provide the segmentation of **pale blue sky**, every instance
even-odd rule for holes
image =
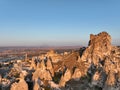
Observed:
[[[102,31],[107,31],[112,37],[112,43],[116,45],[120,45],[120,0],[0,0],[0,46],[30,46],[57,45],[61,46],[62,45],[87,45],[87,44],[89,40],[89,34],[94,33],[92,34],[96,34]]]

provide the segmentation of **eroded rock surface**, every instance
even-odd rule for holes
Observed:
[[[9,90],[28,90],[28,86],[25,80],[24,79],[20,79],[20,80],[17,84],[16,82],[11,85],[11,89]]]
[[[95,35],[91,34],[90,37],[90,39],[88,43],[88,47],[84,47],[79,50],[73,51],[68,54],[59,54],[52,50],[47,53],[36,58],[32,58],[30,67],[31,72],[32,72],[30,81],[33,82],[33,90],[43,90],[41,89],[50,90],[120,90],[120,47],[114,46],[111,43],[111,36],[106,32],[102,32],[100,33]],[[19,82],[13,83],[11,86],[11,90],[28,90],[28,86],[24,78],[20,78]],[[12,76],[18,75],[18,76],[23,72],[22,67],[15,66],[13,69],[11,69],[10,75]],[[13,71],[18,73],[17,74],[14,74]]]

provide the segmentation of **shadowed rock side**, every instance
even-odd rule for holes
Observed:
[[[27,83],[32,82],[33,84],[32,88],[33,88],[33,90],[120,90],[120,51],[119,47],[113,46],[111,44],[111,36],[106,32],[102,32],[96,35],[91,34],[90,36],[90,40],[88,44],[88,47],[84,48],[86,47],[81,48],[79,51],[73,51],[70,53],[63,55],[56,53],[53,51],[51,51],[44,55],[40,56],[37,58],[33,58],[31,62],[30,69],[30,71],[33,73],[29,76],[31,76],[31,80],[27,80],[26,79]],[[23,78],[17,83],[13,83],[11,86],[11,90],[20,90],[16,88],[17,86],[25,84],[25,87],[21,87],[23,88],[27,88],[23,90],[32,90],[27,85]]]

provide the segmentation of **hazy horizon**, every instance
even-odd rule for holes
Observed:
[[[74,0],[76,1],[70,0],[46,0],[42,1],[36,0],[37,1],[29,0],[0,0],[0,46],[87,46],[89,40],[89,36],[92,32],[92,34],[97,34],[103,31],[107,32],[111,35],[112,39],[112,44],[115,45],[120,45],[120,1],[118,0],[99,0],[101,1],[95,0]]]

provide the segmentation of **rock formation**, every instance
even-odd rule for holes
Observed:
[[[53,63],[54,62],[55,63],[61,60],[62,60],[62,56],[59,54],[55,53],[55,51],[53,50],[51,50],[45,55],[49,58],[50,57]]]
[[[88,87],[87,90],[102,90],[100,89],[109,90],[119,90],[120,88],[120,80],[119,82],[120,75],[119,77],[120,69],[120,51],[118,47],[112,46],[111,41],[111,36],[106,32],[102,32],[96,35],[91,34],[90,36],[90,40],[88,45],[89,46],[80,50],[80,54],[76,56],[78,56],[79,57],[75,59],[75,56],[69,55],[70,57],[71,58],[74,58],[74,62],[75,63],[71,64],[70,71],[74,72],[73,73],[71,78],[70,78],[65,81],[65,77],[63,75],[60,82],[61,87],[65,85],[65,82],[68,80],[68,81],[73,78],[75,82],[76,81],[80,82],[81,78],[84,82],[85,83],[80,83],[84,86],[86,85]],[[66,60],[64,61],[67,61],[66,64],[64,64],[68,69],[70,65],[66,65],[72,61],[69,59],[70,61],[69,62]],[[74,55],[76,53],[72,54]],[[71,84],[70,84],[71,86],[73,85]],[[75,70],[74,68],[75,66]],[[82,78],[83,76],[83,80]],[[75,79],[76,77],[76,80]]]
[[[49,70],[53,78],[54,76],[54,72],[52,63],[50,59],[48,59],[46,65],[47,65],[46,69],[47,67],[47,70]]]
[[[80,60],[85,61],[85,63],[88,63],[88,69],[90,67],[89,65],[93,64],[95,67],[95,69],[93,73],[92,71],[93,77],[93,79],[92,84],[102,88],[106,87],[105,88],[105,90],[113,90],[112,89],[112,88],[116,86],[117,83],[116,76],[114,75],[118,74],[120,66],[119,60],[120,60],[118,53],[120,53],[120,51],[118,51],[118,48],[111,45],[111,37],[107,32],[104,32],[100,33],[96,35],[91,34],[90,37],[89,45],[85,50],[82,55]],[[100,87],[100,82],[102,82],[102,84]],[[116,89],[114,88],[114,90],[118,90]],[[109,88],[111,87],[111,89]]]
[[[36,70],[33,74],[33,81],[37,78],[39,78],[43,80],[43,79],[46,80],[52,80],[52,78],[49,70],[47,70],[45,64],[43,60],[42,61],[39,69]]]
[[[11,89],[9,90],[28,90],[28,86],[25,80],[24,79],[20,79],[20,80],[17,84],[16,82],[11,85]]]
[[[33,82],[36,78],[40,78],[42,80],[52,80],[52,78],[50,72],[46,70],[41,70],[40,69],[36,70],[33,74],[33,78],[32,76]]]
[[[103,33],[98,33],[100,34],[96,35],[91,34],[90,37],[89,45],[84,52],[81,58],[81,59],[86,61],[87,60],[91,59],[91,62],[93,62],[95,66],[96,65],[100,62],[98,61],[100,61],[104,60],[106,56],[110,55],[111,49],[112,48],[111,43],[111,38],[109,34],[105,32],[101,32]]]
[[[81,73],[80,69],[76,68],[73,75],[72,76],[73,79],[77,81],[80,80],[81,74]]]
[[[36,69],[36,65],[37,67],[35,60],[35,58],[32,58],[31,65],[31,69]]]
[[[31,73],[31,77],[30,81],[34,84],[32,86],[33,90],[44,90],[42,89],[49,90],[98,90],[120,90],[120,47],[112,46],[111,41],[111,36],[106,32],[102,32],[96,35],[91,34],[90,37],[89,44],[88,42],[88,47],[84,47],[79,50],[72,51],[72,53],[67,54],[63,55],[56,53],[52,50],[46,54],[44,54],[36,58],[33,58],[30,64],[31,69],[26,69],[26,73],[21,66],[15,64],[8,74],[9,78],[10,77],[20,78],[18,83],[16,82],[11,85],[11,90],[28,90],[28,86],[26,82],[26,78],[24,81],[24,76],[25,76]],[[3,80],[0,80],[1,84]]]
[[[61,78],[60,83],[59,82],[60,87],[64,87],[67,81],[69,81],[71,78],[71,72],[68,68],[65,73]]]

